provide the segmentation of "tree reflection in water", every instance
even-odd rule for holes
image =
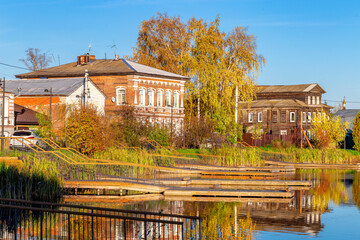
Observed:
[[[301,170],[304,179],[313,179],[313,186],[309,193],[312,197],[311,205],[314,210],[322,213],[328,209],[328,205],[329,201],[332,201],[338,205],[341,203],[347,203],[349,200],[348,194],[346,191],[344,182],[345,176],[345,171],[327,170]]]
[[[360,172],[356,172],[358,173],[354,173],[353,182],[352,192],[353,196],[353,201],[356,206],[360,209]]]
[[[222,202],[208,203],[203,203],[199,202],[195,203],[191,202],[186,202],[184,205],[184,209],[190,213],[198,212],[196,213],[202,217],[201,230],[202,228],[202,235],[208,239],[212,240],[223,239],[244,240],[248,240],[253,239],[254,235],[255,224],[250,217],[250,213],[245,217],[239,217],[239,214],[237,214],[237,209],[241,207],[241,203],[226,203]]]

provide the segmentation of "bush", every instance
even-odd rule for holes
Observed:
[[[66,125],[63,130],[65,139],[68,146],[76,149],[85,154],[89,154],[90,155],[98,151],[105,149],[107,145],[111,143],[109,139],[110,132],[107,126],[108,124],[105,118],[99,113],[98,113],[96,108],[92,106],[86,106],[88,107],[74,108],[76,107],[70,109],[66,122]]]

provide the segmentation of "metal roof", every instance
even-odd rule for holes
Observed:
[[[83,85],[84,78],[65,78],[63,79],[39,79],[17,80],[7,80],[5,85],[6,90],[15,94],[18,94],[18,88],[21,88],[20,95],[33,96],[40,96],[42,95],[47,96],[51,94],[44,90],[52,88],[52,95],[67,96],[69,95]]]
[[[259,92],[257,93],[293,93],[298,92],[296,93],[303,92],[309,92],[316,88],[317,88],[318,91],[322,93],[325,93],[325,91],[321,88],[319,84],[314,83],[312,84],[307,84],[287,85],[261,85],[257,86]]]
[[[108,59],[107,60],[101,59],[97,59],[99,60],[94,60],[86,64],[79,65],[75,62],[65,64],[37,71],[21,74],[16,75],[17,78],[38,78],[45,77],[50,78],[57,77],[61,78],[66,77],[79,77],[84,76],[86,70],[88,70],[90,76],[120,75],[136,75],[153,77],[168,78],[176,80],[183,80],[185,81],[190,79],[188,77],[165,71],[123,59],[116,60]]]
[[[342,122],[347,121],[349,122],[349,129],[353,130],[353,122],[358,113],[359,113],[360,109],[346,109],[344,110],[340,110],[333,114],[334,117],[340,117]]]

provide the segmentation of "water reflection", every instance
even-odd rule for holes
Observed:
[[[298,190],[294,192],[294,197],[288,200],[280,199],[272,199],[268,200],[259,198],[241,202],[211,202],[205,199],[199,201],[195,199],[187,201],[179,200],[163,201],[143,201],[128,203],[111,201],[107,203],[106,198],[99,197],[97,202],[89,204],[84,201],[83,205],[88,205],[100,207],[116,208],[140,210],[173,214],[179,214],[197,216],[202,216],[201,224],[202,234],[205,239],[256,239],[265,232],[280,232],[289,234],[289,239],[294,234],[318,237],[322,231],[326,231],[327,226],[322,221],[324,214],[333,214],[331,206],[337,205],[340,207],[350,205],[355,205],[360,209],[360,172],[319,170],[303,170],[296,173],[291,179],[312,181],[313,187],[309,190]],[[127,229],[136,240],[138,236],[136,231],[143,232],[142,225],[137,226],[129,224]],[[84,231],[78,223],[89,220],[85,219],[71,219],[71,229],[78,231]],[[121,230],[121,225],[119,221],[119,226],[115,224],[113,228],[104,229],[115,236],[117,229]],[[6,215],[0,215],[0,222],[7,222],[10,230],[13,220],[6,219]],[[191,239],[190,235],[195,228],[190,224],[186,232],[186,238]],[[161,233],[169,232],[168,228],[159,228]],[[84,232],[81,239],[87,239],[89,233]],[[357,216],[360,215],[359,211],[353,213]],[[105,227],[101,221],[100,228]],[[38,215],[33,219],[39,219]],[[352,216],[348,216],[350,222]],[[95,221],[95,226],[99,222]],[[341,237],[341,228],[339,232]]]

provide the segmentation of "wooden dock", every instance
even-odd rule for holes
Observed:
[[[209,165],[191,164],[176,164],[175,166],[179,168],[192,169],[210,171],[219,171],[217,170],[224,171],[234,171],[245,172],[243,171],[250,172],[269,172],[273,173],[284,172],[294,172],[295,168],[292,166],[274,166],[254,167],[231,167],[213,166]]]
[[[119,181],[111,180],[81,181],[65,181],[64,188],[74,190],[76,195],[79,189],[89,190],[87,189],[97,190],[99,194],[106,190],[119,191],[119,195],[121,195],[123,190],[131,190],[146,193],[162,194],[165,196],[201,197],[214,197],[251,198],[289,198],[293,197],[293,190],[304,189],[309,189],[311,185],[309,182],[303,181],[260,181],[214,180],[194,179],[192,183],[194,186],[189,186],[189,183],[181,180],[177,181],[160,181],[159,184],[154,184],[143,182],[137,182],[126,180]],[[220,187],[221,185],[227,187]]]

